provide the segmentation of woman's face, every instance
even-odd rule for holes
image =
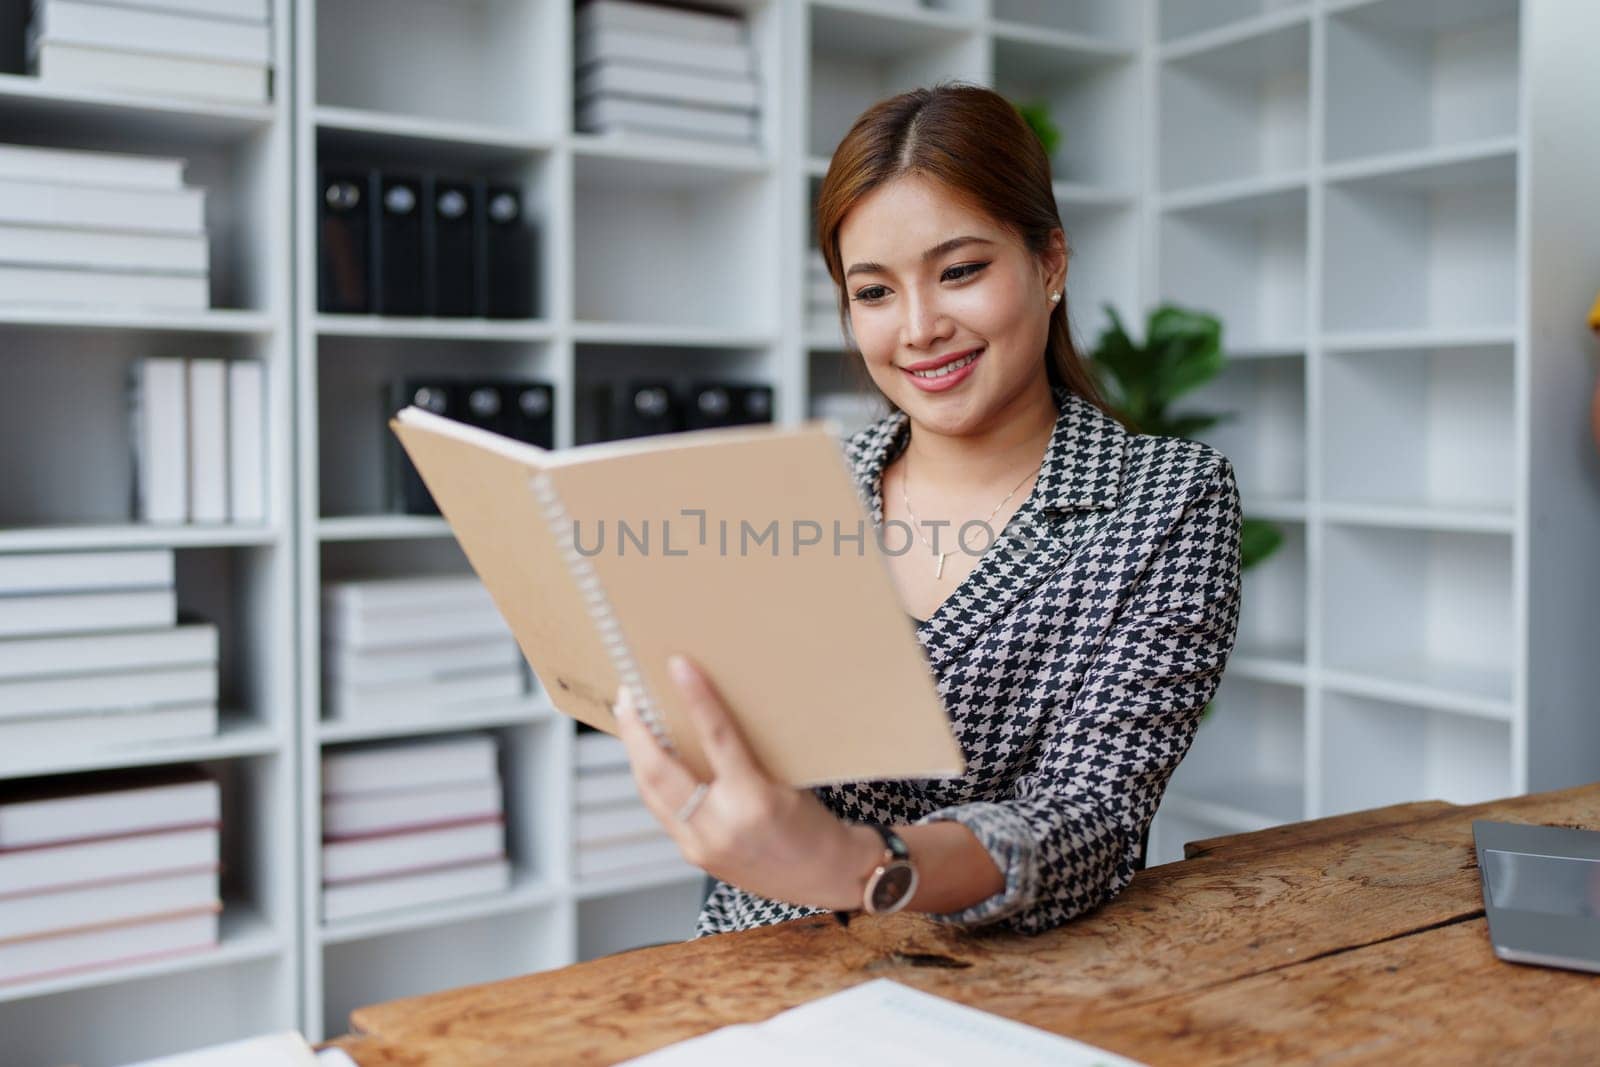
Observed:
[[[941,433],[958,434],[976,431],[1031,389],[1047,385],[1044,359],[1053,291],[1061,290],[1066,276],[1063,236],[1057,230],[1051,256],[1038,257],[991,218],[965,205],[940,184],[918,175],[907,175],[882,185],[860,200],[844,219],[838,235],[851,328],[870,375],[885,395],[915,421]],[[940,377],[914,373],[944,366]]]

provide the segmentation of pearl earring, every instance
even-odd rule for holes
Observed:
[[[1052,303],[1057,302],[1061,299],[1062,293],[1059,291],[1053,291],[1050,295],[1050,299]]]

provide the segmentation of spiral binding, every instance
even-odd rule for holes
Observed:
[[[614,613],[592,564],[575,546],[570,516],[558,496],[548,473],[541,471],[530,477],[530,488],[554,534],[592,618],[600,632],[606,651],[623,684],[632,690],[640,718],[665,751],[674,752],[675,747],[657,708],[649,696],[636,660],[623,637]]]

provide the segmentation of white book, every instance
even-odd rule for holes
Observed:
[[[92,185],[120,186],[162,190],[177,190],[183,187],[183,172],[188,160],[181,158],[152,156],[110,151],[53,148],[14,144],[0,144],[0,176],[27,180]]]
[[[504,808],[501,784],[498,776],[488,781],[390,791],[380,793],[325,797],[322,804],[322,828],[326,839],[425,827],[446,822],[455,822],[501,815]]]
[[[655,815],[640,801],[604,809],[581,810],[576,813],[574,821],[574,838],[580,846],[606,844],[614,841],[659,835],[664,832]]]
[[[247,64],[269,64],[272,60],[270,27],[263,23],[252,23],[155,10],[94,3],[83,0],[46,0],[35,4],[31,26],[39,39],[79,45]]]
[[[483,609],[493,609],[492,597],[477,575],[380,578],[326,583],[322,589],[322,604],[324,612],[335,611],[352,616],[369,615],[379,619],[397,611]]]
[[[669,837],[664,835],[599,846],[580,847],[574,851],[574,874],[579,879],[592,879],[667,868],[681,868],[687,871],[693,869],[684,859],[675,842]]]
[[[367,650],[388,649],[503,638],[510,632],[507,623],[493,605],[487,608],[429,611],[402,612],[386,617],[338,612],[325,613],[323,625],[325,639],[349,648]]]
[[[637,784],[631,771],[626,769],[594,772],[582,772],[575,776],[575,788],[574,803],[578,808],[611,805],[626,802],[640,802]]]
[[[592,0],[578,8],[575,18],[578,31],[584,33],[617,31],[637,32],[669,38],[710,43],[739,43],[747,39],[745,22],[737,17],[720,15],[627,0]],[[676,41],[664,40],[661,47],[671,47]]]
[[[217,698],[217,670],[215,666],[195,666],[185,668],[127,671],[99,674],[0,681],[0,723],[15,719],[98,712],[140,710],[179,704],[215,703]]]
[[[503,859],[425,873],[384,878],[323,888],[323,916],[326,923],[392,910],[506,891],[510,885],[510,863]]]
[[[479,783],[497,779],[497,744],[494,735],[470,734],[461,736],[423,741],[402,740],[325,753],[321,765],[321,786],[324,796],[343,796],[362,793],[392,791],[437,785]]]
[[[265,64],[246,64],[89,47],[30,37],[29,71],[43,82],[62,87],[110,90],[201,99],[229,103],[264,103],[271,99],[271,67]]]
[[[214,703],[142,709],[63,715],[0,721],[0,773],[19,773],[60,757],[63,752],[82,754],[113,753],[156,744],[200,740],[217,734],[218,714]]]
[[[503,858],[506,836],[503,823],[496,818],[476,823],[325,843],[322,847],[322,880],[326,885],[391,875],[417,873],[443,867]]]
[[[263,368],[261,362],[250,360],[230,361],[227,366],[227,409],[226,416],[228,443],[227,516],[230,522],[244,524],[264,523],[267,519],[266,492],[266,436]]]
[[[142,771],[100,776],[87,788],[82,779],[58,779],[23,790],[10,786],[0,797],[0,848],[8,849],[182,827],[213,826],[220,822],[220,792],[217,782],[190,772]]]
[[[0,304],[13,304],[87,308],[161,308],[194,311],[209,307],[209,283],[203,276],[0,266]]]
[[[86,884],[123,880],[164,871],[216,869],[220,861],[220,831],[215,825],[10,851],[0,851],[0,910],[8,896],[37,893]]]
[[[359,686],[326,684],[324,706],[328,717],[341,721],[366,721],[413,716],[434,710],[461,710],[481,702],[512,699],[526,694],[526,677],[520,666],[516,666],[431,680]]]
[[[0,176],[0,222],[29,225],[179,234],[188,236],[203,232],[205,191],[198,187],[164,190],[29,180]]]
[[[187,235],[146,234],[106,230],[84,230],[51,226],[24,226],[0,224],[0,262],[5,264],[148,273],[169,273],[205,277],[210,263],[206,236],[202,233]]]
[[[740,111],[755,111],[759,101],[758,84],[752,76],[704,74],[604,61],[590,66],[577,74],[576,91],[580,103],[587,97],[599,94],[616,94],[656,100],[698,104]]]
[[[270,0],[95,0],[96,4],[157,10],[203,17],[258,23],[267,23],[270,19]],[[34,0],[35,4],[52,0]]]
[[[216,665],[218,658],[218,633],[215,625],[198,623],[160,629],[113,634],[0,640],[0,681],[72,673],[90,674],[132,669],[154,669],[190,665]]]
[[[174,579],[174,552],[170,549],[145,550],[27,553],[0,556],[0,596],[40,593],[95,592],[173,587]]]
[[[574,741],[575,767],[581,771],[630,767],[626,750],[621,740],[613,735],[598,731],[580,733]]]
[[[602,133],[617,131],[659,136],[718,140],[742,144],[755,143],[759,136],[758,122],[754,114],[683,104],[669,103],[603,94],[586,98],[578,107],[577,117],[580,130]]]
[[[213,948],[219,943],[219,904],[214,903],[185,914],[50,937],[0,943],[0,984],[59,977],[93,969],[130,964]]]
[[[132,365],[130,392],[130,417],[134,463],[134,515],[139,521],[151,523],[185,523],[188,516],[188,375],[182,358],[147,357]]]
[[[145,917],[154,917],[202,907],[218,899],[218,872],[215,865],[199,871],[159,875],[107,884],[65,888],[43,893],[6,898],[0,910],[0,941],[74,930]]]
[[[189,414],[188,429],[189,521],[196,523],[220,524],[227,521],[228,512],[227,399],[227,368],[223,359],[195,358],[187,361]]]
[[[176,599],[173,590],[146,590],[129,592],[0,597],[0,638],[42,636],[79,633],[103,633],[174,626],[176,622]]]
[[[379,685],[406,682],[425,682],[455,674],[521,666],[523,659],[520,649],[512,637],[496,640],[483,640],[394,651],[368,651],[333,645],[324,650],[323,665],[324,674],[330,681],[347,686]]]
[[[754,51],[748,42],[718,42],[683,40],[664,42],[659,34],[601,27],[593,30],[580,29],[576,36],[575,61],[578,66],[609,60],[632,62],[676,68],[698,69],[738,75],[755,74]]]

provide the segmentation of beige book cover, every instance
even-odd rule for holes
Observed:
[[[904,610],[832,428],[818,419],[794,428],[735,426],[549,451],[409,407],[389,422],[558,711],[613,734],[612,702],[620,680],[634,685],[643,716],[699,777],[710,774],[665,661],[679,651],[699,662],[720,690],[760,762],[776,778],[797,786],[861,780],[946,777],[960,774],[965,764],[912,624]]]

